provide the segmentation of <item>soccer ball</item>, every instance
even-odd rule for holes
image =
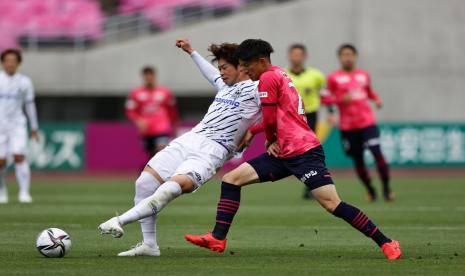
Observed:
[[[64,231],[60,229],[56,228],[50,228],[43,231],[38,235],[36,245],[39,252],[46,257],[55,258],[61,258],[70,250],[71,246],[71,240],[69,235]]]

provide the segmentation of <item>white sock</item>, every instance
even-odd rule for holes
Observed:
[[[120,223],[123,225],[151,216],[156,215],[170,202],[174,199],[181,195],[182,191],[181,186],[176,182],[172,181],[168,181],[163,184],[156,190],[154,194],[146,198],[141,201],[135,206],[120,216],[118,218]]]
[[[142,172],[138,179],[136,180],[135,185],[135,189],[136,189],[134,201],[135,205],[144,199],[154,194],[155,191],[160,187],[160,183],[154,176],[147,172]],[[156,235],[156,216],[150,216],[139,220],[141,227],[142,234],[144,243],[152,247],[157,246]]]
[[[7,169],[7,166],[2,167],[4,168],[0,168],[0,192],[7,192],[7,188],[5,178],[6,173]]]
[[[30,170],[29,165],[27,161],[24,161],[20,163],[15,163],[15,167],[16,177],[18,182],[20,194],[29,194],[30,184]]]

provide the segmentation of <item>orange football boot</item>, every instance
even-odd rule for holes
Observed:
[[[227,242],[227,239],[223,240],[216,239],[212,234],[211,232],[206,233],[208,234],[200,235],[190,235],[188,234],[184,236],[187,241],[195,245],[209,249],[212,251],[216,252],[221,253],[225,250]]]
[[[383,244],[381,248],[382,251],[388,260],[391,260],[400,259],[400,258],[402,254],[399,241],[393,240],[391,242]]]

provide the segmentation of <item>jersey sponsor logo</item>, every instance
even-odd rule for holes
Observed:
[[[317,175],[318,173],[316,171],[312,170],[311,171],[305,174],[300,178],[301,182],[305,182],[304,183],[309,179],[312,177]]]
[[[259,92],[259,97],[262,98],[267,98],[268,96],[268,92]]]
[[[348,76],[337,76],[336,78],[336,82],[340,83],[343,84],[341,83],[346,83],[350,82],[350,77]]]
[[[240,102],[237,102],[233,100],[229,99],[220,98],[216,97],[214,101],[217,102],[227,104],[227,105],[231,105],[235,107],[239,107],[240,106]]]

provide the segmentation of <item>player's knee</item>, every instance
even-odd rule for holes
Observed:
[[[25,161],[25,155],[14,155],[14,162],[17,163],[21,163]]]
[[[175,182],[178,183],[181,188],[183,194],[184,193],[190,193],[194,191],[196,187],[193,180],[190,176],[186,175],[177,175],[173,177],[170,180]]]
[[[340,200],[325,200],[320,203],[323,208],[330,213],[333,213],[334,211],[340,203]]]
[[[225,182],[234,185],[238,185],[239,187],[242,183],[241,184],[241,179],[240,175],[233,173],[230,172],[226,174],[222,177],[222,182]]]

